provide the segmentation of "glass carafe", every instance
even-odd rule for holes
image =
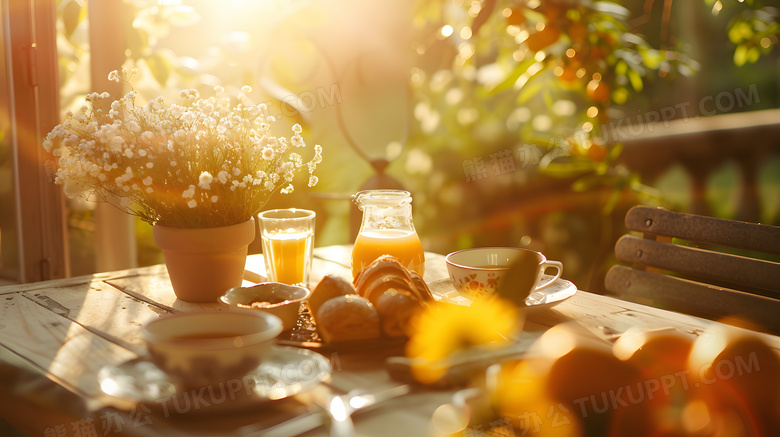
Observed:
[[[422,276],[424,272],[424,252],[412,220],[411,195],[408,191],[398,190],[369,190],[359,192],[353,196],[353,200],[363,213],[361,225],[353,250],[351,264],[353,277],[357,276],[361,271],[377,258],[385,254],[395,256],[407,267]]]

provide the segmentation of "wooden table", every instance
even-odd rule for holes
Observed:
[[[261,429],[310,410],[304,402],[286,401],[262,407],[262,411],[244,411],[235,413],[171,415],[167,418],[143,407],[120,405],[101,391],[95,375],[102,368],[146,355],[140,328],[146,322],[169,313],[224,310],[217,304],[195,304],[176,300],[163,265],[29,284],[0,287],[0,415],[29,436],[190,435],[262,435]],[[574,321],[598,337],[612,341],[633,326],[670,327],[698,336],[712,322],[578,290],[576,295],[549,310],[526,320],[524,331],[534,335],[562,322]],[[380,409],[363,414],[356,422],[361,435],[396,435],[400,426],[406,436],[431,435],[431,417],[437,407],[452,400],[453,390],[416,390],[413,394],[388,402]],[[330,389],[345,393],[356,388],[374,391],[399,385],[389,376],[384,364],[385,356],[347,353],[328,356],[335,366]],[[348,245],[316,248],[312,282],[317,282],[324,274],[333,273],[349,277],[348,261],[351,249]],[[432,281],[448,277],[442,255],[427,254],[425,280]],[[252,255],[247,262],[247,271],[263,275],[262,255]],[[761,334],[774,349],[780,349],[780,337]],[[322,427],[305,435],[327,435]],[[258,275],[247,274],[248,278],[256,280]]]

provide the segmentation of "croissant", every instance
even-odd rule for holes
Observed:
[[[359,295],[368,299],[374,304],[380,296],[388,290],[393,289],[405,291],[420,302],[426,302],[434,299],[430,290],[420,276],[406,268],[397,258],[390,255],[383,255],[375,260],[368,266],[355,278],[354,283]]]

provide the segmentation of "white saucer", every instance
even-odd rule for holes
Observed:
[[[525,300],[526,305],[525,310],[526,315],[532,315],[546,310],[573,296],[577,292],[577,288],[571,281],[560,278],[548,286],[537,290],[531,293]],[[434,299],[441,302],[451,303],[466,306],[470,306],[473,299],[457,291],[450,280],[445,280],[435,281],[429,284]]]
[[[104,393],[121,401],[146,405],[153,409],[161,410],[166,416],[170,414],[205,413],[239,409],[265,402],[282,399],[313,389],[322,382],[330,379],[332,368],[328,360],[320,354],[308,350],[291,347],[273,346],[270,354],[262,364],[243,378],[218,382],[205,387],[185,388],[178,386],[171,377],[146,358],[140,358],[128,361],[117,366],[106,366],[99,371],[97,377],[101,389]]]

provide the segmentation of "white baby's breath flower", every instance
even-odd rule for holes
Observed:
[[[205,190],[209,190],[210,189],[210,185],[213,180],[213,176],[208,172],[204,171],[200,174],[199,179],[199,187],[200,187]]]
[[[118,71],[116,70],[114,70],[110,72],[108,76],[108,80],[116,82],[120,82],[121,81],[121,77]]]
[[[114,147],[120,148],[125,142],[124,138],[120,136],[113,136],[108,142],[109,146]]]
[[[286,161],[279,166],[276,173],[281,174],[287,173],[293,170],[293,163],[289,161]]]
[[[132,120],[126,123],[125,122],[125,127],[131,132],[134,134],[138,134],[141,130],[141,129],[140,125],[136,122]]]
[[[216,94],[202,99],[196,90],[183,90],[178,104],[167,105],[161,96],[140,107],[135,104],[136,93],[132,91],[120,99],[110,103],[110,113],[103,101],[111,97],[106,93],[86,95],[86,105],[74,114],[67,113],[62,123],[54,128],[43,142],[44,149],[56,157],[58,168],[54,177],[56,183],[64,185],[67,195],[89,195],[91,190],[102,201],[108,193],[119,193],[126,212],[138,215],[147,222],[176,226],[221,226],[238,223],[257,213],[276,189],[289,194],[294,188],[290,182],[304,163],[301,155],[291,152],[291,147],[305,147],[301,125],[293,125],[291,137],[273,137],[268,134],[274,119],[265,104],[254,105],[247,95],[253,91],[245,86],[233,97],[225,95],[223,87],[215,87]],[[321,160],[321,148],[316,145],[314,157],[308,162],[309,186],[317,182],[311,174]],[[165,198],[170,193],[180,193],[188,207]],[[109,75],[111,80],[125,81],[129,72],[122,70]],[[196,208],[200,202],[210,203],[209,209]]]
[[[195,113],[192,111],[186,111],[181,115],[180,119],[183,123],[188,124],[192,124],[196,121],[197,117]]]
[[[154,135],[153,133],[149,131],[144,131],[140,136],[141,142],[145,144],[150,145],[151,144],[153,139],[154,139]]]
[[[173,134],[173,139],[178,145],[183,146],[188,144],[188,136],[187,134],[184,130],[180,129]]]
[[[311,161],[307,163],[309,173],[312,174],[315,170],[317,166],[322,160],[322,147],[319,145],[315,145],[314,150],[315,150],[315,154]]]
[[[195,187],[194,185],[190,185],[189,188],[182,193],[182,197],[185,198],[190,198],[194,197],[195,191]]]

